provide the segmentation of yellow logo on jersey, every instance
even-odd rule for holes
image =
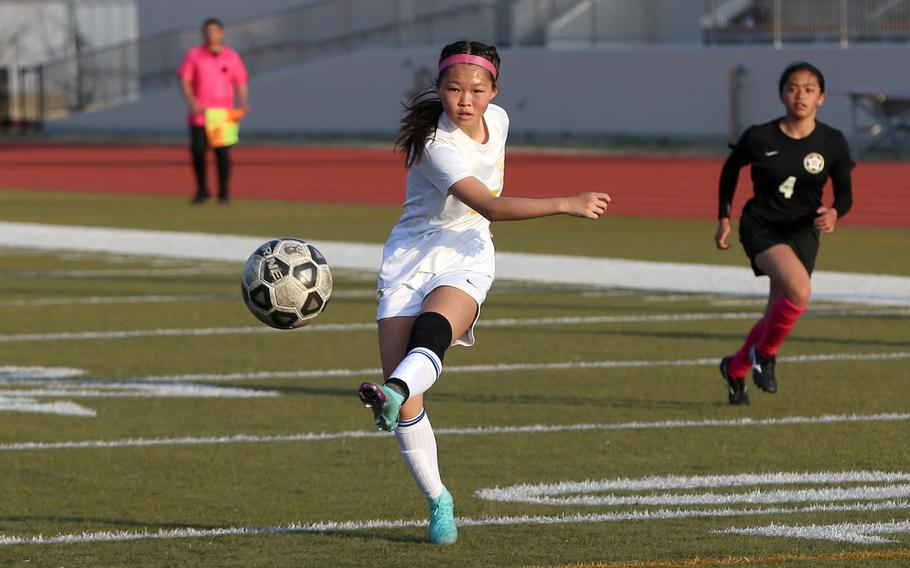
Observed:
[[[495,189],[488,189],[493,197],[500,197],[504,183],[504,154],[499,157],[496,166],[497,170],[499,174],[499,187]],[[475,211],[471,210],[470,214],[473,215],[479,214]]]
[[[812,174],[818,174],[824,169],[825,163],[823,156],[821,154],[812,152],[804,157],[804,167],[806,171]]]

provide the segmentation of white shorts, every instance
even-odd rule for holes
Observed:
[[[455,341],[455,345],[471,346],[475,343],[474,328],[479,317],[480,309],[493,282],[492,275],[472,271],[462,270],[437,274],[422,272],[415,273],[405,283],[377,290],[378,301],[377,320],[394,317],[419,315],[424,298],[433,290],[441,286],[450,286],[465,292],[477,302],[477,311],[474,321],[462,336]]]

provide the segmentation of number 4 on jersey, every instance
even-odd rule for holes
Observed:
[[[783,194],[786,199],[790,199],[793,193],[796,180],[796,176],[789,176],[779,187],[779,191]]]

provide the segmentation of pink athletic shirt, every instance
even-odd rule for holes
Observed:
[[[199,105],[204,108],[224,108],[229,109],[234,107],[234,87],[247,83],[248,77],[247,71],[239,54],[225,45],[218,53],[213,53],[203,44],[189,50],[178,68],[177,74],[183,80],[192,80],[192,91]],[[205,121],[204,113],[193,115],[191,110],[187,119],[192,126],[204,126]]]

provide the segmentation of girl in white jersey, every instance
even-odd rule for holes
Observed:
[[[490,103],[498,94],[499,57],[495,47],[476,42],[458,41],[442,48],[435,86],[416,96],[407,107],[396,147],[404,154],[408,171],[405,210],[385,245],[378,281],[378,333],[385,384],[363,383],[358,391],[363,404],[372,409],[377,428],[394,431],[404,460],[429,501],[430,513],[428,537],[431,543],[450,544],[457,540],[453,499],[440,480],[435,437],[423,404],[424,393],[435,383],[441,371],[444,353],[451,344],[474,345],[473,327],[494,277],[494,252],[489,222],[526,219],[562,214],[595,220],[606,212],[611,197],[605,193],[585,193],[565,198],[535,199],[502,197],[505,147],[509,122],[506,111]]]

